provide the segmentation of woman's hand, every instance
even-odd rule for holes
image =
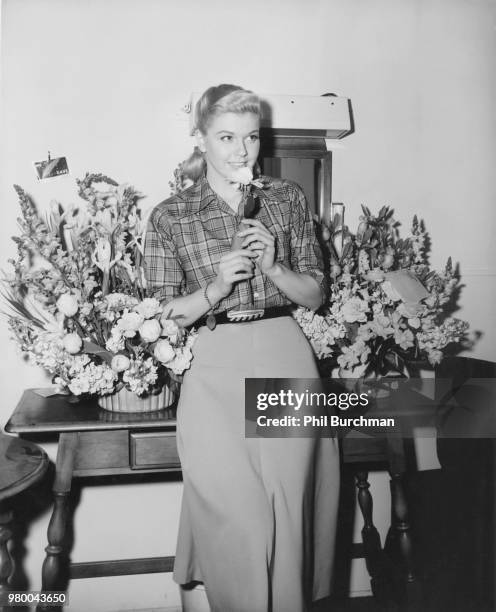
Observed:
[[[259,220],[253,219],[243,219],[243,223],[249,225],[249,228],[238,232],[238,236],[244,238],[242,244],[243,248],[248,248],[253,252],[257,254],[256,262],[262,273],[268,274],[274,266],[275,260],[275,238]]]
[[[219,298],[217,301],[226,297],[231,293],[234,283],[253,277],[254,261],[258,254],[248,249],[238,249],[230,252],[222,256],[218,265],[217,275],[212,284],[216,288]]]

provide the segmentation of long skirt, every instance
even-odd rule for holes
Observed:
[[[218,325],[213,332],[202,326],[195,345],[192,366],[185,375],[178,407],[177,437],[184,487],[174,574],[174,580],[180,584],[199,581],[205,584],[209,604],[214,612],[304,612],[311,601],[330,595],[339,485],[338,449],[336,438],[245,438],[244,378],[316,378],[318,374],[312,350],[297,323],[290,316],[251,322]]]

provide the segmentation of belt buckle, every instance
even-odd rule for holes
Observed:
[[[264,309],[248,309],[236,311],[232,310],[227,312],[227,318],[232,322],[243,322],[250,321],[262,318],[264,314]]]

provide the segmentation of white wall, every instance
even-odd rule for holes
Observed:
[[[496,122],[492,106],[495,90],[495,3],[490,0],[282,0],[241,2],[189,0],[3,0],[2,71],[3,75],[2,152],[0,191],[3,213],[0,229],[0,269],[14,252],[10,237],[16,233],[17,202],[11,186],[16,182],[29,191],[43,208],[54,197],[66,202],[76,197],[72,179],[90,171],[102,171],[120,181],[130,182],[147,195],[145,206],[151,206],[168,195],[173,168],[190,150],[187,126],[179,111],[191,92],[219,82],[236,82],[259,92],[317,94],[330,91],[352,98],[357,132],[342,142],[346,148],[334,154],[334,200],[345,202],[349,224],[357,218],[361,201],[375,210],[384,204],[392,205],[406,228],[415,212],[424,218],[433,241],[432,263],[441,266],[449,255],[461,263],[464,284],[460,314],[485,333],[473,354],[495,360],[495,218],[496,186],[491,174],[495,161]],[[76,560],[173,553],[181,487],[171,484],[86,489],[76,519]],[[105,610],[175,605],[178,598],[168,575],[77,581],[71,586],[72,610],[92,609]],[[2,318],[0,337],[5,352],[0,367],[4,401],[0,410],[0,421],[4,424],[24,388],[44,384],[44,376],[17,357]],[[45,158],[47,152],[67,156],[72,177],[37,184],[31,162]],[[121,527],[129,525],[123,515],[146,515],[137,535],[100,542],[93,532],[95,525],[106,538],[106,520],[122,513]],[[31,527],[26,565],[37,589],[47,515]]]

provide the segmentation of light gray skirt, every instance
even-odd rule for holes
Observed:
[[[218,325],[214,331],[202,326],[193,349],[194,357],[191,368],[185,375],[178,407],[178,446],[183,472],[184,488],[174,574],[174,580],[182,585],[191,581],[204,581],[210,605],[215,612],[303,612],[311,600],[327,596],[330,592],[334,549],[339,482],[338,447],[334,438],[245,438],[244,401],[244,379],[260,377],[283,378],[311,378],[319,377],[312,350],[298,325],[290,316],[251,322]]]

